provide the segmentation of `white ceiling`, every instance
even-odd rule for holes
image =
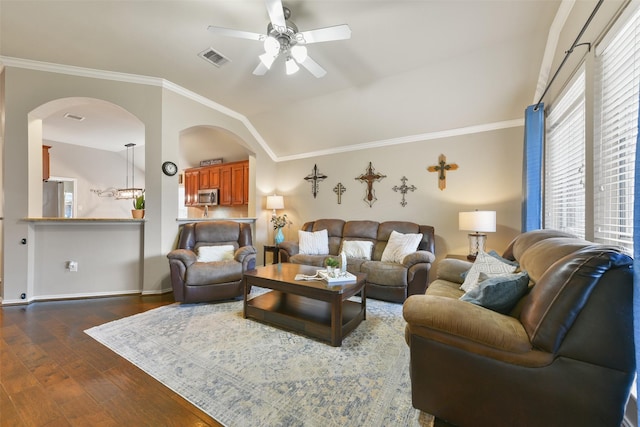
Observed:
[[[263,0],[58,1],[0,0],[0,55],[89,68],[163,78],[206,97],[247,117],[279,159],[292,158],[326,150],[521,118],[525,107],[532,104],[549,29],[561,0],[290,0],[283,3],[292,10],[291,20],[303,31],[340,24],[350,25],[352,39],[308,45],[309,55],[328,71],[326,76],[318,80],[304,69],[289,77],[278,63],[263,77],[252,75],[263,49],[260,42],[219,36],[206,30],[209,24],[265,34],[269,20]],[[219,69],[196,55],[210,46],[232,60]],[[109,125],[101,134],[122,148],[121,138],[107,135],[115,126]],[[76,114],[89,115],[79,105]],[[57,132],[66,129],[58,121]],[[54,139],[67,137],[57,134]]]

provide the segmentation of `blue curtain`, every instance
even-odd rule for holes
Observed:
[[[522,215],[522,232],[529,231],[542,228],[542,175],[544,124],[544,104],[540,103],[537,107],[534,105],[529,106],[525,111],[525,125],[524,148],[523,173],[523,192]]]
[[[638,120],[638,132],[636,145],[635,160],[634,193],[634,226],[633,233],[634,261],[633,265],[634,271],[634,290],[633,294],[634,328],[634,333],[636,357],[636,373],[640,379],[640,368],[638,365],[640,362],[640,114]],[[636,386],[637,396],[640,396],[640,387]],[[640,425],[640,414],[638,414],[638,425]]]

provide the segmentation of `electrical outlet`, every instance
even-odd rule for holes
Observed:
[[[78,270],[78,262],[76,261],[68,261],[67,265],[67,269],[71,272],[77,272]]]

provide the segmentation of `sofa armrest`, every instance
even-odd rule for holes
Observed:
[[[445,280],[456,283],[462,284],[464,280],[461,275],[470,269],[473,264],[469,261],[447,258],[446,258],[439,261],[437,268],[437,273],[436,278]]]
[[[416,335],[453,345],[476,353],[485,354],[489,349],[514,353],[528,353],[532,348],[527,333],[519,320],[458,299],[427,295],[413,295],[406,300],[403,306],[403,315],[407,323],[407,331],[409,335]]]
[[[403,261],[403,265],[408,268],[415,264],[422,263],[433,263],[435,259],[435,255],[428,251],[417,251],[410,254],[404,257]]]
[[[186,249],[177,249],[170,252],[167,256],[170,260],[177,260],[182,262],[186,266],[184,267],[188,267],[197,261],[197,256],[193,251]]]
[[[255,269],[256,257],[257,249],[253,246],[244,246],[235,251],[234,258],[235,260],[243,264],[243,271],[251,270]]]
[[[294,241],[285,241],[278,245],[279,249],[279,253],[281,262],[289,262],[290,257],[299,253],[299,243]]]

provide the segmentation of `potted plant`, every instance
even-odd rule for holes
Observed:
[[[132,214],[133,218],[139,219],[144,218],[145,212],[145,201],[144,192],[143,194],[133,199],[133,207]]]
[[[340,264],[337,258],[329,257],[326,259],[327,271],[328,275],[331,277],[335,277],[335,271],[339,266]]]

